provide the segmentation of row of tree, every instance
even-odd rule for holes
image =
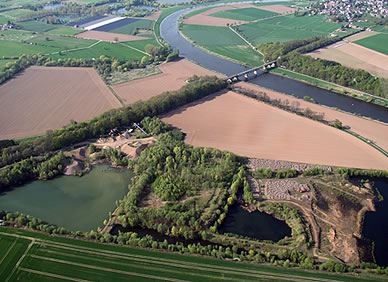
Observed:
[[[131,105],[118,109],[113,109],[98,116],[87,122],[74,123],[66,127],[56,130],[50,131],[46,134],[33,140],[22,141],[17,145],[2,149],[0,166],[4,166],[11,163],[35,156],[41,155],[49,151],[58,150],[76,143],[105,134],[114,128],[124,128],[130,125],[134,122],[139,122],[145,117],[150,116],[154,116],[166,113],[176,108],[216,92],[226,87],[225,82],[217,77],[193,77],[190,82],[179,90],[171,92],[165,92],[158,96],[153,97],[145,102],[141,101]]]

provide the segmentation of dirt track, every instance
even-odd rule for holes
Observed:
[[[70,123],[71,120],[80,121],[86,121],[110,109],[122,106],[103,82],[94,69],[90,68],[77,68],[43,67],[33,66],[4,84],[0,86],[0,139],[22,138],[44,134],[47,130],[59,128]]]
[[[142,40],[149,39],[145,37],[137,36],[122,34],[106,32],[90,30],[77,34],[76,37],[86,39],[100,40],[104,41],[115,42],[122,42],[129,41]]]
[[[130,104],[140,100],[146,100],[154,96],[161,94],[162,92],[176,90],[185,85],[187,79],[195,74],[199,76],[204,75],[215,75],[222,76],[207,70],[187,60],[180,60],[161,65],[159,69],[163,72],[160,74],[112,86],[114,90],[122,99],[126,104]]]
[[[213,95],[172,112],[162,119],[167,122],[187,133],[186,142],[196,146],[213,147],[233,152],[240,155],[258,158],[290,161],[328,165],[376,169],[388,169],[388,160],[384,155],[360,140],[342,131],[322,124],[278,109],[256,101],[250,98],[231,92]]]

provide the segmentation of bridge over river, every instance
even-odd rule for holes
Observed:
[[[225,80],[229,83],[238,82],[236,81],[242,80],[241,78],[246,81],[247,81],[251,79],[256,78],[261,74],[262,74],[267,70],[269,70],[277,67],[277,65],[276,61],[272,61],[263,64],[257,67],[246,70],[243,71],[233,75],[230,76]]]

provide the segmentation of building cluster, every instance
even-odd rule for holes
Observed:
[[[0,24],[0,30],[6,30],[14,28],[14,24],[13,23],[8,21],[8,23]]]
[[[351,24],[358,21],[362,17],[368,16],[384,18],[388,16],[388,0],[324,0],[316,4],[313,4],[311,8],[315,14],[321,14],[329,16]]]

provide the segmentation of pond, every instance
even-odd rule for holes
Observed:
[[[92,171],[82,177],[72,176],[61,176],[52,180],[46,181],[35,181],[13,189],[0,195],[0,209],[12,212],[20,211],[19,212],[39,218],[44,221],[73,231],[89,231],[103,225],[103,221],[108,218],[109,212],[113,212],[115,208],[115,201],[122,199],[128,191],[128,185],[130,181],[131,173],[127,170],[120,170],[111,168],[107,165],[99,165],[93,167]]]
[[[362,233],[363,237],[374,241],[374,255],[377,265],[388,266],[388,222],[387,218],[388,210],[388,178],[377,178],[361,177],[364,179],[369,179],[369,181],[374,183],[374,187],[376,187],[384,198],[384,202],[379,202],[375,204],[376,212],[367,212],[365,215]],[[352,181],[353,182],[362,179],[360,178],[353,178]]]
[[[291,230],[289,226],[283,221],[277,219],[272,216],[267,214],[263,212],[256,211],[252,212],[248,212],[239,205],[235,205],[229,210],[228,214],[223,223],[219,231],[222,233],[230,233],[252,238],[260,240],[270,240],[276,242],[282,239],[286,236],[291,237]]]

